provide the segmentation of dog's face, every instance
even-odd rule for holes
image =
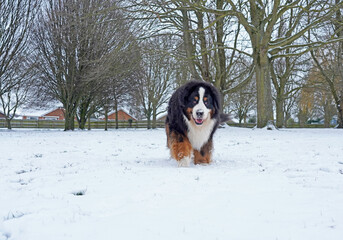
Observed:
[[[210,90],[206,88],[202,87],[198,87],[189,92],[188,96],[189,97],[185,99],[186,103],[185,105],[186,107],[186,114],[189,121],[194,121],[194,123],[198,126],[200,126],[209,119],[211,118],[215,111],[215,104],[214,99]]]

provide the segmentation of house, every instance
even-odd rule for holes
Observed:
[[[21,115],[23,120],[64,120],[64,109],[61,107],[59,107],[47,113],[46,110],[26,110],[24,114],[23,112]]]
[[[42,114],[46,112],[45,110],[35,109],[20,109],[18,110],[20,118],[18,119],[27,120],[38,120],[38,119]]]
[[[129,121],[127,120],[132,119],[134,121],[138,120],[132,116],[125,111],[121,109],[119,110],[118,111],[118,120],[121,121]],[[115,120],[116,118],[116,112],[115,112],[108,114],[108,120]]]
[[[0,119],[5,119],[5,115],[1,112],[0,113]]]
[[[38,120],[39,116],[40,115],[35,114],[31,115],[33,114],[26,114],[28,113],[21,115],[23,121],[24,120]]]
[[[65,111],[63,107],[58,107],[58,108],[51,111],[39,117],[39,120],[65,120],[65,119],[64,115]]]

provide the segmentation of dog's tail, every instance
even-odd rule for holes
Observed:
[[[227,114],[221,113],[220,116],[220,123],[224,123],[229,121],[231,119],[229,114]]]

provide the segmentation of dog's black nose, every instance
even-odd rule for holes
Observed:
[[[204,113],[203,110],[198,110],[196,111],[196,115],[198,118],[202,118]]]

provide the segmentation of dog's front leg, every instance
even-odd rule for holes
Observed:
[[[212,139],[208,139],[210,140],[202,147],[200,151],[196,150],[194,150],[194,164],[209,164],[211,161],[211,157],[213,146],[213,144]]]
[[[180,135],[182,134],[177,134],[173,133],[170,140],[170,145],[171,155],[178,163],[178,167],[189,167],[192,160],[192,156],[193,150],[191,144],[186,136]]]

